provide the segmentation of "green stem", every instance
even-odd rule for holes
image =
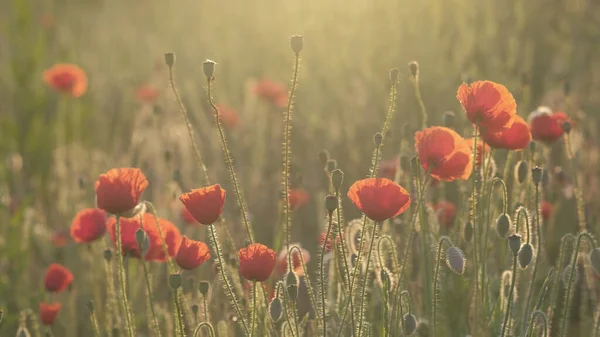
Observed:
[[[510,313],[512,305],[516,280],[517,270],[517,254],[513,254],[513,266],[511,278],[511,284],[509,296],[507,300],[507,306],[503,323],[502,328],[501,337],[504,337],[506,332],[509,321]]]
[[[538,263],[541,257],[541,249],[542,241],[540,223],[540,219],[539,188],[539,184],[535,184],[535,201],[536,209],[535,224],[537,232],[537,253],[535,259],[530,283],[528,291],[528,295],[526,303],[525,312],[524,323],[526,320],[526,316],[529,312],[531,304],[533,297],[533,290],[536,279],[536,276],[538,267]]]
[[[258,309],[256,301],[256,286],[257,282],[255,280],[253,283],[252,297],[253,297],[252,301],[253,301],[252,307],[252,311],[251,330],[250,337],[254,337],[254,331],[256,323],[256,313]]]
[[[215,337],[215,334],[213,326],[208,322],[201,322],[196,328],[194,332],[193,337],[199,337],[201,329],[204,327],[206,327],[209,332],[209,337]]]
[[[146,284],[149,303],[150,309],[152,316],[153,324],[156,336],[160,337],[161,335],[160,327],[159,322],[155,313],[152,291],[148,269],[145,262],[143,258],[140,259],[143,269],[145,277]]]
[[[550,322],[554,322],[554,315],[559,292],[562,270],[564,262],[566,255],[566,249],[567,243],[575,241],[575,237],[571,234],[565,234],[561,239],[558,262],[556,266],[557,271],[553,279],[552,291],[550,299],[549,308],[549,312],[548,316]]]
[[[435,273],[434,278],[434,289],[433,287],[434,295],[433,305],[432,326],[432,336],[436,336],[437,314],[437,307],[438,303],[437,300],[438,288],[438,283],[439,273],[442,255],[443,244],[446,243],[451,246],[453,245],[449,238],[445,236],[442,236],[439,241],[438,246],[436,261]]]
[[[377,231],[379,227],[383,226],[383,222],[374,222],[372,231],[368,250],[365,270],[365,274],[368,275],[371,258],[375,241]],[[366,290],[368,278],[365,277],[365,279],[362,285],[362,289],[360,295],[361,300],[360,304],[359,315],[359,320],[358,325],[359,323],[358,335],[361,336],[363,323],[364,307],[366,301],[367,303],[366,296]]]
[[[127,295],[126,290],[126,286],[123,263],[122,244],[120,217],[119,215],[116,215],[116,226],[117,248],[116,256],[117,260],[119,281],[121,293],[121,304],[125,315],[127,328],[129,337],[133,337],[135,336],[130,314],[129,311]]]
[[[320,278],[321,306],[322,322],[323,320],[322,328],[323,336],[326,336],[327,328],[326,309],[325,290],[325,286],[324,273],[325,275],[324,259],[325,251],[327,244],[333,225],[333,212],[329,210],[328,215],[328,223],[326,235],[323,244],[321,248],[320,263],[320,271],[319,276]],[[332,240],[332,246],[336,243]]]
[[[286,320],[288,324],[292,337],[296,337],[295,330],[291,326],[292,322],[292,318],[290,312],[291,310],[292,312],[291,300],[287,291],[283,291],[283,296],[284,312],[286,316]],[[280,289],[284,286],[283,285],[280,281],[279,283],[278,281],[276,291],[276,296],[280,293]]]
[[[542,319],[542,325],[543,337],[547,337],[548,318],[547,317],[542,311],[536,310],[532,315],[530,320],[529,323],[529,329],[528,329],[526,337],[528,337],[532,336],[536,319],[536,317],[538,317]]]
[[[527,209],[522,206],[518,208],[517,212],[516,223],[516,227],[515,232],[518,233],[519,231],[520,222],[520,218],[524,213],[526,228],[526,240],[527,244],[530,244],[530,230],[529,215]]]
[[[202,295],[203,301],[203,306],[204,318],[207,322],[209,321],[208,310],[207,304],[207,300],[205,295]]]
[[[174,289],[173,294],[173,300],[175,305],[176,313],[176,318],[180,335],[180,337],[185,337],[185,330],[183,322],[182,312],[181,307],[177,293],[179,289]]]
[[[427,115],[425,106],[421,96],[419,84],[418,76],[413,77],[413,84],[415,92],[415,96],[418,103],[421,116],[421,128],[424,129],[427,127]]]
[[[475,305],[474,312],[475,332],[479,331],[477,324],[479,324],[478,316],[479,312],[478,305],[479,307],[479,274],[478,251],[478,244],[479,238],[477,234],[477,204],[477,180],[478,172],[476,169],[477,165],[477,145],[479,133],[479,120],[477,119],[474,127],[473,146],[473,156],[472,163],[473,169],[472,178],[471,211],[471,221],[473,225],[473,243],[474,267]]]
[[[91,312],[90,315],[91,324],[94,332],[94,336],[96,337],[100,337],[100,335],[98,325],[97,318],[94,312]]]
[[[348,284],[348,292],[346,296],[349,302],[351,314],[352,337],[356,336],[355,335],[354,326],[355,328],[354,313],[354,302],[351,291],[352,287],[350,284],[350,271],[348,267],[347,257],[346,236],[343,230],[342,224],[341,201],[340,193],[339,189],[336,189],[336,196],[338,199],[338,208],[336,209],[337,215],[338,236],[340,237],[340,245],[342,253],[341,260],[343,261],[345,273],[346,281],[347,286]],[[347,308],[344,313],[341,326],[342,326],[348,311]],[[341,327],[338,332],[338,336],[342,329]]]

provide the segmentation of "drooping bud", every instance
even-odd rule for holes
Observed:
[[[149,249],[149,241],[148,237],[146,233],[143,229],[140,228],[136,230],[135,235],[136,242],[138,246],[140,251],[140,254],[143,258],[147,253]]]
[[[303,36],[299,35],[294,35],[290,37],[291,48],[297,56],[302,50],[303,48]]]
[[[270,302],[269,307],[269,313],[270,317],[275,323],[279,321],[281,319],[283,311],[283,307],[281,301],[278,297],[276,297]]]
[[[166,65],[170,68],[173,67],[173,66],[175,62],[175,54],[171,52],[165,54],[165,61]]]
[[[465,225],[464,229],[464,233],[463,233],[465,241],[468,242],[469,242],[472,240],[474,229],[473,225],[471,221],[468,221]]]
[[[408,336],[414,333],[417,328],[417,320],[416,318],[413,314],[407,313],[403,316],[403,328],[404,334]]]
[[[518,182],[520,184],[524,183],[527,179],[529,174],[529,166],[527,161],[523,160],[520,160],[516,165],[515,175]]]
[[[600,274],[600,248],[594,248],[590,253],[589,257],[591,265],[596,274]]]
[[[533,256],[533,251],[532,246],[528,243],[522,245],[518,253],[518,261],[521,268],[524,269],[531,263]]]
[[[181,274],[177,273],[175,274],[173,274],[169,275],[168,282],[170,287],[174,290],[178,289],[182,284],[182,279]]]
[[[373,139],[376,146],[380,146],[382,143],[383,139],[383,135],[381,133],[378,132],[374,135]]]
[[[532,169],[532,180],[536,186],[537,185],[542,181],[543,172],[542,168],[538,167],[536,167]]]
[[[292,271],[291,271],[286,274],[285,280],[285,284],[288,292],[288,296],[293,300],[295,300],[296,299],[298,294],[299,280],[298,276]]]
[[[496,232],[499,238],[506,238],[509,232],[511,226],[511,222],[510,218],[507,214],[503,213],[497,218],[496,223]]]
[[[336,191],[339,190],[343,182],[344,174],[342,173],[344,172],[339,169],[336,169],[331,172],[331,179],[332,185]]]
[[[207,58],[207,60],[203,62],[203,71],[205,75],[208,79],[212,79],[214,75],[215,69],[217,63],[211,60],[208,60]]]
[[[508,237],[508,244],[511,251],[515,256],[517,255],[520,249],[521,245],[521,236],[518,234],[514,234]]]
[[[411,74],[414,78],[417,78],[419,74],[419,65],[417,61],[411,61],[408,66]]]
[[[325,198],[325,206],[326,210],[330,213],[332,213],[337,209],[338,205],[338,200],[337,196],[333,195],[327,195]]]
[[[204,296],[206,296],[210,288],[210,283],[207,281],[200,281],[199,284],[198,288],[200,293]]]
[[[452,246],[447,249],[446,254],[446,263],[449,269],[455,273],[459,275],[463,274],[465,270],[466,263],[464,254],[461,249],[455,246]]]

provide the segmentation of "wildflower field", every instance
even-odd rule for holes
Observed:
[[[421,1],[313,0],[254,1],[158,0],[0,0],[0,336],[33,337],[222,337],[226,336],[437,337],[600,337],[600,165],[600,2],[593,0],[425,0]]]

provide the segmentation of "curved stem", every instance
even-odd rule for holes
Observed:
[[[149,304],[152,316],[153,324],[156,336],[160,337],[161,333],[159,324],[155,311],[154,307],[152,291],[148,269],[144,260],[145,259],[140,259],[143,268],[146,284],[148,296]]]
[[[327,321],[326,316],[325,283],[324,276],[325,272],[324,261],[325,249],[327,245],[333,224],[333,212],[329,211],[328,214],[328,223],[326,235],[323,244],[321,248],[320,263],[320,271],[319,275],[320,279],[321,305],[321,311],[323,323],[322,326],[322,331],[324,337],[327,333],[327,326],[326,328]],[[333,241],[332,244],[336,244]]]
[[[517,254],[513,254],[513,267],[512,271],[510,291],[509,296],[507,302],[507,306],[503,323],[501,337],[504,337],[506,332],[507,327],[509,323],[508,323],[513,300],[515,284],[516,283],[517,265]]]
[[[253,298],[252,311],[251,330],[250,337],[254,337],[254,331],[256,323],[256,312],[258,309],[256,301],[256,286],[257,282],[253,280],[253,285],[252,296]]]
[[[399,266],[398,261],[394,253],[395,253],[395,245],[392,239],[389,235],[382,235],[378,240],[377,246],[378,260],[379,264],[382,269],[385,265],[385,264],[382,260],[382,246],[381,244],[386,240],[389,245],[392,253],[394,269],[393,272],[396,273],[399,271]]]
[[[206,327],[209,332],[209,337],[215,337],[214,329],[212,325],[208,322],[201,322],[196,328],[194,332],[193,337],[198,337],[202,328],[202,327]]]
[[[91,312],[90,314],[90,318],[94,334],[95,337],[100,337],[100,335],[98,325],[97,318],[94,312]]]
[[[548,318],[547,317],[542,311],[538,310],[536,310],[532,315],[529,324],[529,329],[528,329],[526,337],[532,336],[535,322],[536,320],[536,316],[542,319],[542,325],[543,337],[547,337]]]
[[[519,232],[520,218],[523,213],[525,215],[526,229],[526,241],[528,245],[530,242],[530,230],[529,215],[527,210],[525,207],[521,206],[517,211],[516,226],[516,230],[517,234]]]
[[[302,266],[304,275],[309,275],[302,253],[302,249],[297,245],[292,245],[289,249],[287,257],[288,261],[288,265],[293,265],[293,252],[296,251],[298,255],[301,266]],[[309,297],[311,304],[313,308],[317,308],[318,303],[311,284],[307,279],[305,283],[306,284],[308,293],[309,293]],[[317,321],[321,318],[317,317]]]
[[[120,220],[120,216],[116,214],[116,226],[117,248],[117,256],[118,274],[121,293],[121,304],[125,315],[127,328],[129,337],[134,337],[134,329],[131,320],[128,303],[123,263],[122,244],[121,229]]]
[[[434,294],[433,306],[432,325],[432,336],[436,336],[437,306],[438,282],[440,265],[442,253],[443,244],[446,243],[451,246],[453,245],[449,238],[445,236],[442,236],[439,241],[436,259],[436,265],[434,279],[434,290],[433,288]]]

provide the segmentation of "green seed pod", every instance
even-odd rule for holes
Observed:
[[[109,249],[105,249],[103,253],[103,255],[104,259],[108,262],[110,262],[111,259],[113,254],[112,252],[113,251]]]
[[[381,133],[378,132],[374,135],[373,139],[376,146],[380,146],[382,143],[383,139],[383,135]]]
[[[518,261],[521,268],[524,269],[531,263],[533,256],[533,250],[531,245],[527,243],[522,245],[518,253]]]
[[[207,58],[207,60],[203,62],[203,71],[205,75],[208,79],[212,79],[214,75],[215,69],[217,63],[211,60],[208,60]]]
[[[514,234],[508,237],[508,244],[510,249],[514,255],[517,255],[520,249],[521,245],[521,236],[518,234]]]
[[[472,240],[474,229],[473,225],[471,221],[468,221],[465,225],[464,229],[464,233],[463,233],[465,241],[468,242],[469,242]]]
[[[94,313],[95,311],[95,304],[93,300],[88,300],[86,304],[87,307],[90,313]]]
[[[529,174],[529,166],[527,161],[523,160],[520,160],[516,165],[515,175],[518,182],[520,184],[524,183],[527,179]]]
[[[403,328],[404,334],[408,336],[409,335],[413,334],[417,328],[417,320],[416,318],[413,314],[407,313],[403,316]]]
[[[511,226],[511,222],[510,218],[507,214],[503,213],[497,218],[496,225],[496,232],[499,238],[506,238],[509,232]]]
[[[396,83],[398,79],[399,71],[397,68],[392,68],[389,73],[389,77],[391,82],[394,83]]]
[[[139,248],[141,256],[146,256],[147,253],[149,249],[149,241],[148,237],[146,233],[143,229],[140,228],[136,230],[135,235],[136,242]]]
[[[198,288],[200,293],[204,296],[206,296],[210,288],[210,283],[207,281],[200,281],[199,284]]]
[[[169,274],[168,282],[170,287],[175,290],[182,286],[182,279],[181,274],[171,274],[170,276]]]
[[[596,274],[600,274],[600,248],[595,248],[590,252],[589,257],[591,265]]]
[[[302,51],[303,47],[303,36],[298,35],[294,35],[290,37],[291,49],[295,52],[293,53],[298,54]]]
[[[276,323],[281,319],[283,311],[283,307],[281,301],[278,297],[276,297],[270,302],[269,307],[269,314],[271,319]]]
[[[165,56],[165,61],[166,65],[170,68],[173,67],[173,66],[175,62],[175,54],[173,53],[166,53]]]
[[[328,212],[333,213],[338,207],[338,200],[337,196],[333,195],[327,195],[325,198],[325,207]]]
[[[411,75],[416,78],[419,74],[419,65],[417,61],[411,61],[408,66],[410,71]]]
[[[466,263],[464,254],[461,249],[455,246],[452,246],[447,249],[446,254],[446,263],[449,269],[455,273],[459,275],[463,274],[465,270]]]
[[[537,185],[541,182],[543,174],[543,172],[542,168],[538,167],[536,167],[532,169],[532,181],[533,181],[535,185]]]
[[[332,185],[336,191],[339,190],[343,182],[343,178],[344,176],[343,171],[340,170],[340,169],[336,169],[332,171],[331,172],[331,179]]]

